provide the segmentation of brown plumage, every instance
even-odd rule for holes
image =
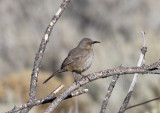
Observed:
[[[58,73],[69,71],[72,72],[76,72],[74,73],[80,74],[85,71],[91,66],[94,56],[92,45],[96,43],[101,43],[97,41],[92,41],[92,40],[88,38],[86,38],[82,39],[79,43],[78,46],[70,51],[68,55],[63,62],[61,66],[61,69],[52,74],[48,79],[47,79],[42,83],[45,83],[55,75]]]

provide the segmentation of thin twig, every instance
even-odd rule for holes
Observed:
[[[109,99],[114,88],[117,80],[118,80],[119,76],[120,75],[117,75],[113,76],[110,84],[108,88],[107,93],[103,101],[101,106],[101,110],[100,113],[105,113]]]
[[[50,35],[54,26],[67,6],[70,2],[72,0],[64,0],[60,6],[59,10],[57,12],[53,17],[50,22],[45,32],[43,37],[42,38],[40,46],[35,58],[33,69],[31,76],[30,89],[29,98],[29,102],[35,101],[36,99],[36,89],[38,82],[38,76],[39,70],[43,57],[44,53],[47,43],[49,40]],[[27,108],[29,109],[26,109],[20,112],[22,113],[26,113],[32,108]]]
[[[126,109],[130,99],[135,85],[138,77],[138,74],[136,73],[135,72],[134,77],[131,84],[128,92],[126,98],[125,98],[121,107],[118,113],[124,113]],[[145,52],[143,48],[147,48],[145,46],[145,32],[141,31],[143,40],[143,47],[142,47],[140,56],[137,66],[140,67],[144,58],[145,54],[147,50]]]
[[[76,92],[71,93],[72,97],[80,95],[88,92],[90,90],[86,89],[82,89],[84,90],[80,90]]]
[[[68,113],[72,113],[73,109],[73,107],[71,106],[68,112]]]
[[[88,92],[88,89],[82,89],[84,90],[80,90],[76,92],[73,92],[66,97],[65,99],[69,99],[74,97],[77,96],[84,94]],[[46,99],[42,104],[50,103],[51,102],[57,98],[58,97],[53,97],[55,98]]]
[[[75,113],[79,113],[79,106],[78,102],[78,98],[79,97],[75,98]]]
[[[143,105],[156,100],[160,100],[160,97],[156,98],[155,98],[141,103],[130,106],[126,108],[126,110],[139,106]]]

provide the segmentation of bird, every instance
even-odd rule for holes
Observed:
[[[52,74],[52,75],[43,82],[43,84],[47,82],[49,80],[54,76],[59,73],[65,72],[69,71],[73,73],[74,78],[75,80],[75,76],[74,73],[79,74],[83,76],[82,73],[83,72],[90,68],[91,65],[93,61],[94,55],[93,48],[93,44],[97,43],[101,43],[98,41],[93,41],[89,38],[83,38],[79,43],[77,47],[73,48],[68,54],[68,55],[64,60],[62,64],[60,69]]]

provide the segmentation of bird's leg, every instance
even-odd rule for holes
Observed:
[[[75,73],[73,71],[72,74],[74,78],[74,82],[78,83],[77,82],[76,77],[75,78]]]
[[[79,74],[83,77],[84,77],[86,76],[81,73]]]

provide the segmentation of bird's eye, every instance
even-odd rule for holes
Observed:
[[[89,42],[86,42],[87,45],[89,45]]]

